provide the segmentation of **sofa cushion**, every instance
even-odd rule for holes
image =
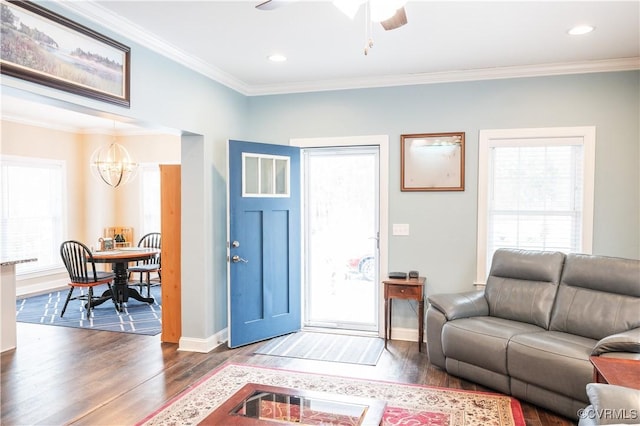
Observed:
[[[564,253],[507,249],[500,249],[495,252],[485,291],[491,316],[534,324],[544,328],[548,328],[552,309],[558,286],[565,257]]]
[[[508,372],[511,377],[572,398],[587,402],[585,385],[593,379],[593,367],[589,361],[589,357],[596,340],[561,332],[551,331],[546,331],[541,333],[521,334],[513,337],[508,348]]]
[[[607,336],[640,327],[640,261],[627,259],[577,254],[569,254],[566,259],[564,269],[553,312],[549,329],[570,333],[599,340]]]
[[[631,297],[576,287],[561,286],[558,293],[556,304],[549,329],[591,338],[599,340],[607,336],[640,327],[640,298]]]
[[[567,255],[561,281],[565,285],[578,287],[636,297],[640,297],[640,260],[572,253]]]
[[[507,347],[513,336],[523,333],[533,333],[545,331],[543,329],[534,325],[510,320],[486,316],[454,320],[444,324],[442,334],[443,351],[446,358],[451,358],[505,375],[507,374]]]
[[[587,395],[592,406],[592,411],[585,410],[580,417],[592,417],[598,425],[625,424],[640,424],[640,390],[613,385],[598,383],[591,383],[586,386]]]

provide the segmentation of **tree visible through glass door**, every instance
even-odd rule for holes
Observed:
[[[347,148],[322,148],[305,150],[305,188],[306,260],[305,325],[367,331],[378,331],[378,299],[379,295],[378,264],[379,214],[378,168],[379,156],[377,147],[351,147]]]

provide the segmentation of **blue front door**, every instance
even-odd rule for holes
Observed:
[[[228,303],[229,347],[237,347],[295,331],[301,327],[301,293],[300,182],[300,149],[295,147],[236,141],[228,141]]]

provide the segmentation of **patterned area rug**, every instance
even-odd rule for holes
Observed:
[[[314,332],[297,332],[270,340],[257,349],[254,353],[259,354],[286,357],[369,365],[375,366],[384,348],[384,340],[376,337],[330,334]]]
[[[68,288],[49,293],[16,300],[16,321],[20,322],[69,327],[121,332],[148,335],[158,335],[161,331],[161,286],[151,286],[151,295],[155,301],[152,305],[131,299],[126,303],[123,312],[118,312],[112,301],[108,301],[92,309],[91,316],[87,318],[86,311],[83,307],[86,302],[78,300],[70,300],[63,318],[59,317],[68,293]],[[107,285],[95,287],[94,293],[99,295],[107,290]],[[86,289],[76,288],[72,296],[76,296],[82,292],[86,294]],[[143,288],[143,295],[146,296],[146,288]]]
[[[475,392],[388,382],[349,378],[233,364],[227,364],[220,367],[153,413],[141,420],[137,425],[194,425],[206,418],[214,409],[230,397],[246,383],[254,383],[344,395],[350,395],[383,400],[387,403],[382,425],[483,426],[524,426],[525,422],[519,402],[515,399],[501,394]]]

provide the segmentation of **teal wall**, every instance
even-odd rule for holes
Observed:
[[[231,138],[288,144],[290,138],[388,134],[390,138],[389,222],[411,224],[411,236],[390,238],[389,269],[398,270],[418,269],[428,277],[428,293],[469,290],[475,276],[478,131],[482,129],[567,126],[597,126],[594,254],[640,258],[640,71],[471,82],[252,97],[246,97],[129,40],[71,14],[57,4],[46,2],[44,6],[132,47],[131,109],[122,108],[2,76],[3,90],[36,94],[77,109],[92,110],[188,132],[182,143],[182,233],[183,338],[206,341],[226,327],[226,140]],[[466,188],[464,192],[400,193],[400,134],[444,131],[466,131]],[[395,310],[394,326],[415,328],[415,314],[407,305]]]
[[[640,72],[625,72],[484,81],[255,97],[249,100],[251,122],[250,135],[255,140],[286,143],[292,138],[388,134],[390,138],[389,227],[389,270],[417,269],[428,278],[427,294],[471,290],[475,277],[477,212],[478,134],[483,129],[573,126],[595,126],[597,131],[593,253],[605,255],[640,258]],[[410,133],[453,132],[466,132],[466,183],[464,192],[423,192],[409,193],[400,191],[400,135]],[[398,316],[396,324],[400,327],[415,328],[415,312],[406,304],[394,311]],[[392,223],[409,223],[411,231],[409,236],[390,236]]]

